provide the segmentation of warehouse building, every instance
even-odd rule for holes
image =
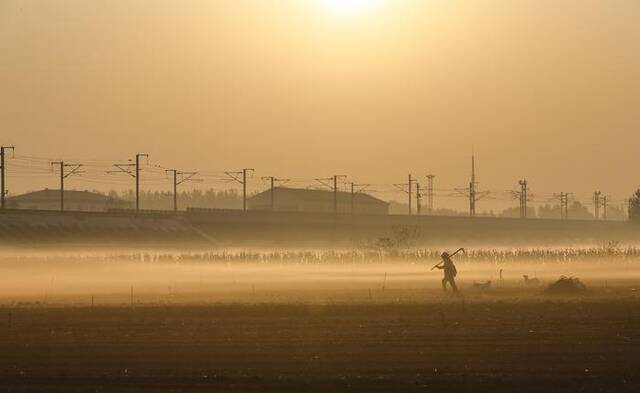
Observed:
[[[334,213],[334,192],[329,190],[288,188],[284,187],[277,187],[272,190],[268,190],[254,195],[248,199],[248,208],[251,210],[266,210],[300,212],[325,213]],[[339,214],[388,214],[389,207],[389,203],[362,192],[352,194],[349,192],[337,192],[337,209]]]
[[[122,209],[131,208],[131,203],[118,198],[111,197],[100,193],[86,191],[64,190],[64,206],[65,210],[74,211],[106,211],[110,209]],[[52,189],[45,189],[14,196],[6,199],[6,207],[16,209],[49,210],[60,210],[60,190]]]

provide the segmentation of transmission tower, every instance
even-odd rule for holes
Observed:
[[[434,181],[435,175],[430,174],[426,176],[427,180],[427,203],[429,214],[433,214],[434,206]]]
[[[520,218],[524,219],[527,218],[527,208],[528,196],[527,191],[528,183],[526,179],[524,179],[519,181],[519,185],[521,186],[520,197]]]

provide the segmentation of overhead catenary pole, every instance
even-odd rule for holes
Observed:
[[[416,207],[417,215],[421,215],[421,198],[422,196],[420,188],[420,185],[417,181],[416,184]]]
[[[406,184],[394,184],[394,186],[398,187],[400,190],[406,192],[408,195],[408,215],[412,215],[413,211],[412,202],[412,192],[413,184],[417,182],[417,179],[413,179],[412,175],[410,173],[408,176],[408,183]],[[408,187],[405,191],[404,186]]]
[[[350,192],[351,196],[350,201],[350,213],[352,214],[356,214],[355,195],[363,191],[368,187],[371,185],[369,184],[356,184],[355,182],[352,182],[348,183],[344,183],[350,185]],[[358,187],[358,189],[355,188]]]
[[[140,157],[148,157],[148,154],[139,154],[141,153],[135,155],[135,163],[130,162],[125,164],[112,164],[118,170],[106,171],[111,174],[116,173],[124,173],[134,178],[135,182],[135,211],[138,212],[140,204],[139,201],[139,190],[140,170]]]
[[[412,215],[412,176],[410,173],[408,176],[408,214],[411,215]]]
[[[594,209],[594,216],[595,220],[599,220],[600,207],[601,199],[600,197],[601,193],[600,191],[595,191],[593,195]]]
[[[1,192],[0,199],[0,208],[5,210],[5,197],[7,192],[6,189],[5,177],[6,173],[6,161],[5,152],[10,149],[13,153],[15,150],[15,146],[0,146],[0,194]]]
[[[64,184],[64,180],[71,175],[80,173],[79,170],[82,166],[82,164],[65,164],[63,160],[58,162],[52,162],[51,165],[59,165],[59,169],[60,173],[59,175],[60,181],[60,211],[64,211],[65,207],[64,200],[64,195],[65,189]],[[65,168],[69,168],[68,167],[72,168],[70,172],[66,173]]]
[[[172,170],[173,174],[173,208],[174,212],[177,212],[178,208],[177,203],[177,187],[178,183],[177,178],[177,170],[173,169],[175,170]]]
[[[567,192],[561,192],[560,195],[560,211],[561,219],[565,219],[565,220],[569,218],[568,214],[569,198],[571,194]]]
[[[243,189],[243,211],[246,211],[247,209],[247,202],[246,204],[247,198],[247,183],[246,181],[247,169],[243,169],[242,172],[243,179],[242,183]]]
[[[274,178],[272,175],[270,178],[270,191],[271,207],[271,211],[274,211],[275,209],[275,191]]]
[[[140,158],[143,157],[147,157],[148,159],[148,154],[144,154],[138,153],[135,158],[135,185],[136,207],[136,212],[138,212],[140,207],[139,199],[140,183]]]
[[[60,211],[64,211],[64,163],[65,162],[61,161],[59,162],[60,168]]]
[[[347,177],[346,175],[335,175],[329,178],[317,178],[314,180],[326,187],[327,187],[333,191],[333,211],[334,215],[338,215],[338,180],[343,179]],[[331,181],[333,183],[327,183]]]
[[[469,215],[474,218],[476,214],[476,189],[475,166],[475,157],[473,152],[472,154],[472,161],[471,180],[469,186]]]
[[[351,214],[354,214],[355,212],[355,185],[352,181],[351,183],[351,197],[350,210]]]
[[[334,174],[333,179],[333,199],[334,199],[333,203],[333,207],[334,215],[338,215],[338,187],[337,189],[338,176]]]
[[[527,206],[528,198],[527,189],[528,183],[526,179],[524,179],[519,181],[519,185],[521,186],[520,197],[520,218],[524,219],[527,218]]]
[[[174,212],[178,212],[178,208],[177,195],[178,195],[177,190],[178,185],[188,181],[193,181],[193,177],[199,172],[182,172],[175,169],[168,169],[164,171],[173,173],[173,208]]]
[[[402,192],[403,192],[407,193],[408,197],[408,214],[411,215],[413,210],[412,207],[412,192],[413,184],[417,182],[417,180],[412,178],[412,174],[409,174],[408,179],[408,183],[398,184],[394,184],[395,187]]]
[[[261,180],[269,180],[270,182],[270,201],[271,211],[275,211],[275,192],[276,182],[282,182],[283,184],[291,180],[289,179],[281,179],[277,178],[274,176],[266,176],[261,178],[263,179]]]
[[[234,172],[230,172],[228,171],[224,173],[242,185],[243,201],[243,211],[247,212],[247,174],[256,170],[249,168],[245,168],[240,171]]]

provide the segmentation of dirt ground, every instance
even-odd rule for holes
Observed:
[[[75,307],[5,307],[0,310],[0,390],[13,392],[150,392],[273,391],[306,392],[349,391],[360,392],[395,391],[542,392],[640,392],[640,309],[635,299],[605,300],[597,297],[570,300],[542,299],[508,302],[484,300],[467,302],[456,299],[412,304],[392,303],[348,304],[238,304]]]
[[[0,270],[0,392],[334,392],[640,392],[640,302],[636,288],[640,280],[640,272],[635,263],[585,263],[459,264],[461,297],[441,293],[440,272],[428,270],[432,263],[307,265],[303,264],[193,264],[121,262],[100,259],[62,260],[20,257],[1,261]],[[543,287],[561,274],[577,273],[589,288],[587,292],[568,296],[544,296]],[[537,276],[541,285],[525,286],[522,274]],[[472,284],[492,280],[492,287],[483,291]]]

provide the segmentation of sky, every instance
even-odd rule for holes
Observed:
[[[85,163],[85,173],[67,178],[68,188],[104,190],[132,185],[126,174],[105,174],[112,163],[125,162],[137,153],[149,153],[143,173],[144,187],[171,190],[162,168],[201,171],[201,186],[225,188],[224,171],[256,168],[251,187],[255,192],[264,186],[261,176],[289,178],[293,187],[314,184],[314,179],[345,173],[350,181],[366,184],[383,199],[405,199],[392,185],[405,182],[409,173],[425,184],[425,174],[434,174],[441,206],[465,208],[464,199],[451,197],[453,189],[468,186],[471,150],[475,149],[479,188],[493,192],[494,200],[487,199],[486,206],[516,204],[504,193],[517,188],[518,179],[526,178],[537,202],[546,202],[553,193],[572,192],[586,203],[595,189],[621,204],[640,183],[637,170],[640,141],[640,1],[634,0],[459,0],[356,0],[353,9],[336,6],[336,0],[55,0],[1,0],[0,5],[0,144],[16,146],[16,159],[7,161],[9,192],[13,194],[44,187],[57,188],[58,177],[48,169],[48,160]]]

